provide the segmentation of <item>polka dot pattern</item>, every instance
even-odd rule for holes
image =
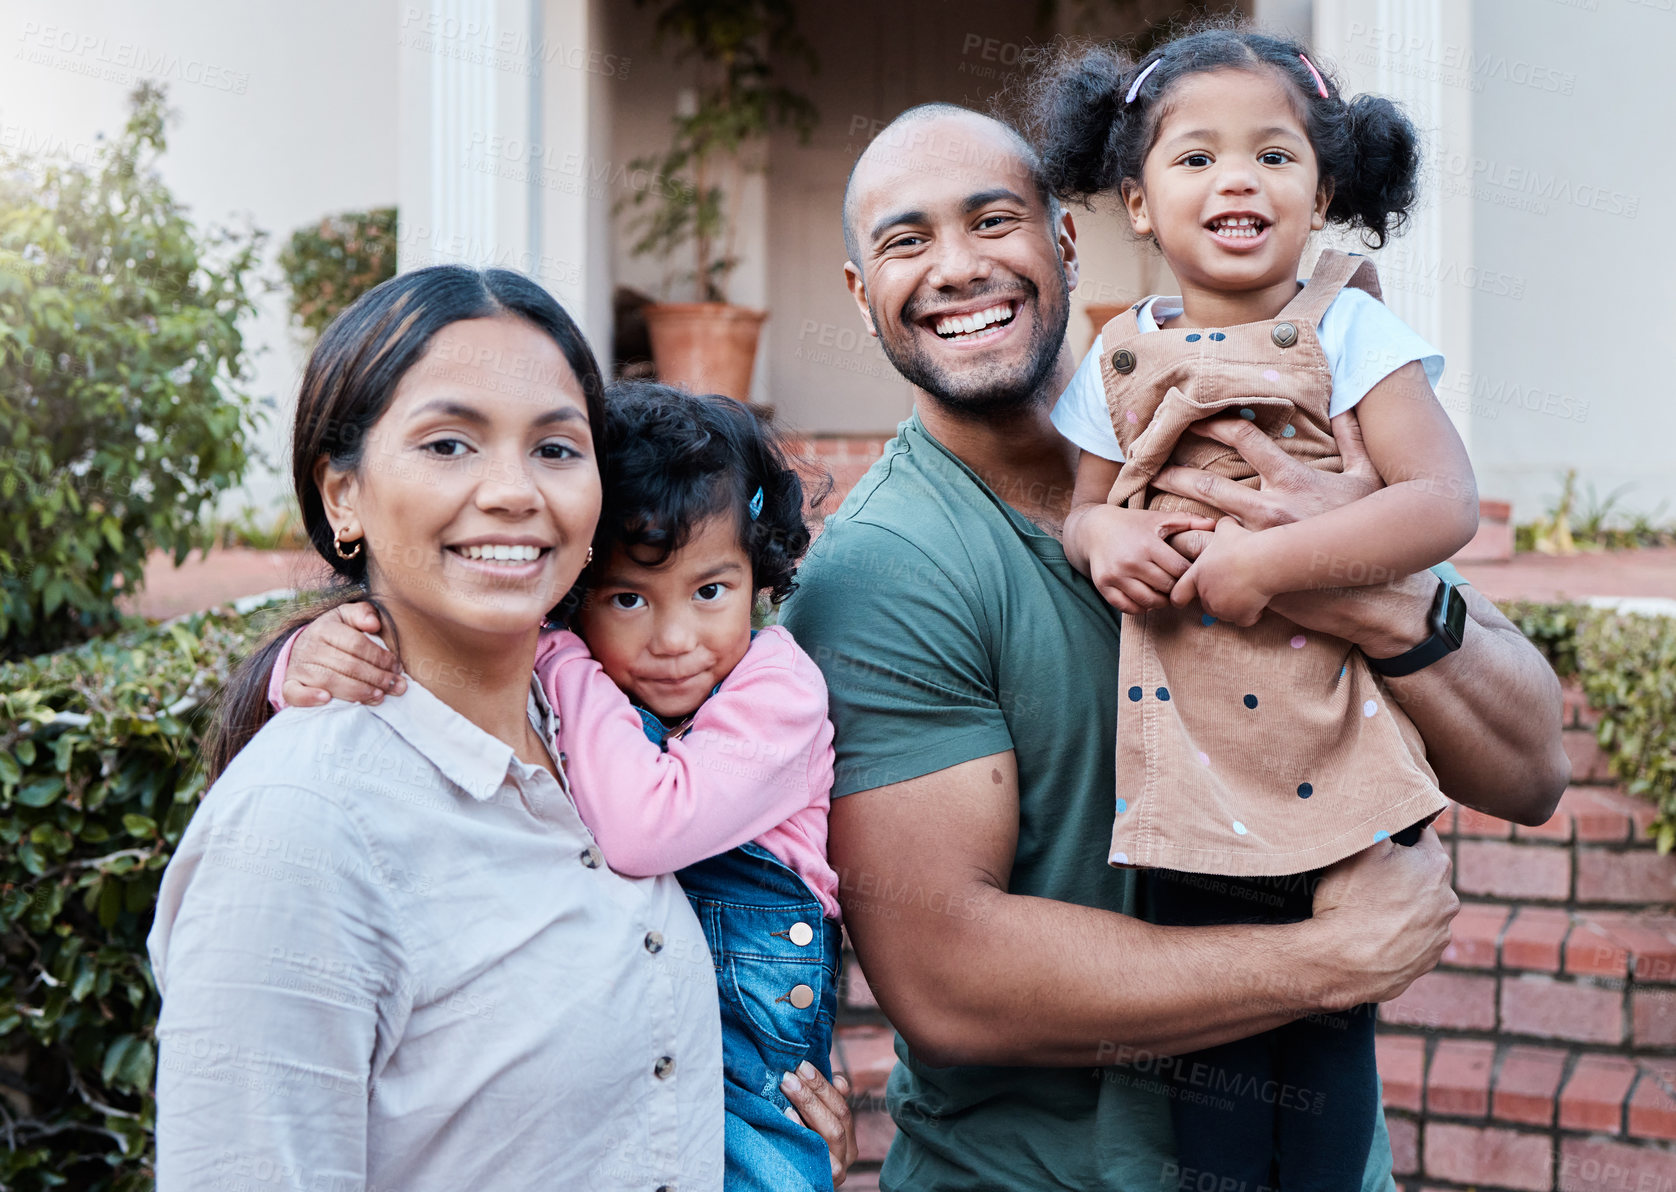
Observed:
[[[1207,753],[1200,751],[1197,755],[1199,761],[1202,765],[1209,766],[1210,764],[1210,760]]]
[[[1264,379],[1272,382],[1276,382],[1280,380],[1280,374],[1275,369],[1269,369],[1264,371],[1262,375]]]
[[[1116,800],[1116,809],[1117,813],[1121,814],[1127,811],[1127,801],[1121,797]]]
[[[1201,335],[1196,332],[1186,335],[1185,340],[1190,343],[1201,341]]]
[[[1369,698],[1363,705],[1363,713],[1365,718],[1371,718],[1377,714],[1378,708],[1377,702]]]
[[[1289,424],[1282,429],[1281,434],[1283,438],[1290,438],[1295,437],[1296,433],[1295,427]]]
[[[1214,626],[1217,622],[1217,618],[1207,613],[1201,614],[1201,624],[1206,627]]]
[[[1111,857],[1112,863],[1117,864],[1124,865],[1128,864],[1129,860],[1126,853],[1122,852],[1116,852]]]
[[[1237,820],[1232,822],[1232,829],[1236,835],[1245,836],[1248,830],[1244,824]]]
[[[1244,407],[1239,410],[1239,416],[1249,421],[1254,421],[1256,417],[1255,411],[1248,407]]]
[[[1246,694],[1243,699],[1244,705],[1249,709],[1253,709],[1257,708],[1259,703],[1258,698],[1255,694]]]
[[[1300,649],[1304,647],[1307,640],[1305,635],[1300,634],[1292,636],[1289,643],[1292,649]]]
[[[1300,784],[1297,789],[1297,793],[1300,798],[1309,799],[1314,792],[1312,784],[1305,782]],[[1120,811],[1122,801],[1120,799]]]
[[[1137,686],[1132,686],[1128,691],[1128,697],[1133,702],[1139,702],[1143,696],[1143,691],[1141,687]]]
[[[1389,835],[1388,831],[1382,830],[1378,830],[1374,835],[1373,842],[1378,843],[1388,839]]]
[[[1163,702],[1167,702],[1171,699],[1168,687],[1159,687],[1156,691],[1156,695],[1159,700]]]
[[[1139,419],[1137,413],[1132,410],[1126,412],[1126,420],[1131,424],[1138,424]]]
[[[1210,340],[1219,342],[1226,339],[1225,333],[1219,332],[1213,332],[1208,335]]]

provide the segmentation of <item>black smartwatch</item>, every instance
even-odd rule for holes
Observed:
[[[1431,635],[1413,648],[1396,656],[1382,659],[1364,655],[1369,666],[1374,672],[1386,677],[1399,677],[1412,674],[1460,648],[1468,618],[1465,599],[1457,583],[1440,577],[1440,583],[1428,616]]]

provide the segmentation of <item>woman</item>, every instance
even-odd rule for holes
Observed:
[[[158,1186],[166,1191],[250,1179],[312,1189],[720,1188],[723,1114],[718,1016],[709,952],[674,878],[625,879],[604,866],[566,791],[560,762],[551,755],[552,714],[531,678],[538,629],[583,568],[601,504],[593,428],[601,423],[599,371],[574,324],[540,287],[513,272],[445,266],[399,276],[363,297],[326,331],[309,362],[299,399],[292,456],[296,493],[310,539],[350,589],[378,606],[386,639],[416,683],[381,704],[286,710],[260,729],[271,649],[254,656],[231,684],[211,767],[213,784],[165,874],[149,949],[164,1003],[159,1025]],[[833,1140],[817,1103],[800,1109]]]

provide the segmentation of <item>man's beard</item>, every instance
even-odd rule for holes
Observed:
[[[1039,287],[1027,278],[1018,279],[1026,291],[1026,301],[1020,308],[1021,315],[1026,307],[1036,312],[1024,361],[1018,365],[978,363],[954,373],[931,358],[918,338],[913,303],[904,307],[900,323],[907,334],[894,343],[891,336],[880,335],[880,345],[890,363],[904,378],[956,414],[978,419],[1024,409],[1041,399],[1040,389],[1052,374],[1064,341],[1069,315],[1069,292],[1061,274],[1056,274],[1058,301],[1050,311],[1041,305]],[[992,284],[965,297],[981,298],[987,290],[1002,288]],[[876,327],[886,326],[870,303],[869,308]]]

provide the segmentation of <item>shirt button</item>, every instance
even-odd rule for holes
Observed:
[[[653,1070],[655,1077],[661,1080],[666,1079],[674,1074],[675,1062],[674,1057],[662,1056],[655,1062]]]
[[[1298,331],[1294,324],[1287,322],[1280,322],[1271,331],[1271,339],[1276,346],[1283,348],[1289,347],[1298,340]]]
[[[798,984],[793,987],[787,996],[792,1005],[798,1009],[808,1009],[814,1002],[814,993],[811,987],[805,984]]]
[[[599,868],[603,860],[602,854],[597,846],[590,846],[580,854],[579,859],[584,866],[591,869]]]
[[[644,947],[650,953],[655,954],[661,951],[664,945],[663,935],[656,931],[649,931],[644,938]]]
[[[803,947],[812,942],[814,935],[813,929],[805,922],[800,921],[793,924],[788,933],[790,941],[798,947]]]

